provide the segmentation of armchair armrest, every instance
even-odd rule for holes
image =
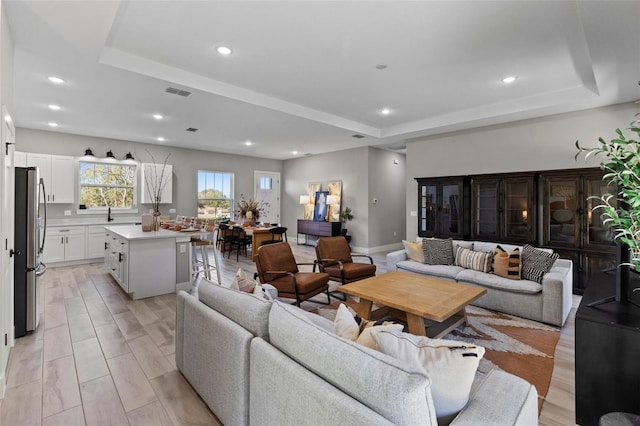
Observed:
[[[557,259],[549,272],[544,275],[542,281],[542,298],[543,296],[542,316],[543,322],[562,327],[566,320],[572,307],[573,275],[573,264],[571,260],[565,259]]]
[[[362,254],[353,254],[352,252],[351,256],[354,257],[364,257],[368,258],[371,264],[373,264],[374,263],[372,257],[368,255]]]
[[[407,260],[406,250],[402,249],[397,251],[391,252],[387,254],[386,262],[387,266],[387,271],[395,271],[397,268],[397,263],[403,261]]]

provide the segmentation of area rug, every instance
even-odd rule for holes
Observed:
[[[518,376],[535,385],[539,396],[539,410],[548,391],[554,364],[554,352],[560,336],[559,328],[514,316],[495,312],[472,306],[467,306],[468,325],[459,327],[444,338],[483,346],[486,350],[485,355],[479,366],[478,373],[478,379],[482,380],[487,373],[493,369],[498,368]],[[333,320],[339,302],[331,305],[312,310],[325,318]],[[355,309],[358,304],[350,300],[346,303]]]

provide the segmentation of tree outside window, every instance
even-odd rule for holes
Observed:
[[[132,164],[110,163],[81,161],[79,164],[80,204],[84,204],[88,209],[95,208],[105,208],[109,207],[116,208],[129,209],[133,207],[135,190],[136,190],[136,176],[137,164]]]
[[[233,190],[233,174],[229,173],[206,171],[198,171],[198,218],[219,220],[231,218],[234,204],[232,196]]]

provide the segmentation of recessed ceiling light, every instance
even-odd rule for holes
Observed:
[[[228,48],[230,47],[222,46],[218,46],[216,49],[217,52],[222,55],[229,55],[232,53],[232,49]]]
[[[297,151],[292,151],[293,156],[294,155],[298,155],[299,152]]]
[[[56,84],[60,84],[64,83],[64,80],[58,77],[53,76],[49,76],[48,79],[50,81]]]
[[[165,138],[163,137],[159,137],[158,136],[157,141],[161,142],[165,141]]]
[[[253,145],[253,142],[248,140],[243,143],[247,146],[249,146]]]
[[[384,108],[379,112],[383,115],[389,115],[391,112],[392,111],[388,108]]]
[[[59,126],[58,123],[54,122],[50,122],[47,124],[51,127],[57,127]]]
[[[160,120],[164,118],[162,114],[153,114],[153,118],[157,120]]]
[[[58,105],[54,104],[49,104],[48,107],[49,109],[54,110],[56,111],[61,109],[62,108]]]
[[[502,82],[506,84],[509,84],[514,82],[517,78],[518,77],[512,76],[509,76],[502,78],[501,81]]]

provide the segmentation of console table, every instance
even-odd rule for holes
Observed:
[[[597,273],[590,279],[576,314],[575,327],[575,362],[576,422],[582,426],[597,425],[600,417],[606,413],[619,412],[640,413],[640,365],[638,361],[640,352],[640,308],[630,304],[620,304],[613,302],[594,307],[585,306],[589,303],[615,294],[615,273]],[[639,287],[638,276],[633,277],[630,288]],[[637,293],[629,297],[638,300]]]
[[[297,222],[297,240],[299,245],[299,235],[301,234],[319,237],[330,236],[339,236],[341,229],[341,222],[329,222],[298,219]],[[305,239],[305,245],[306,243],[306,237]]]

